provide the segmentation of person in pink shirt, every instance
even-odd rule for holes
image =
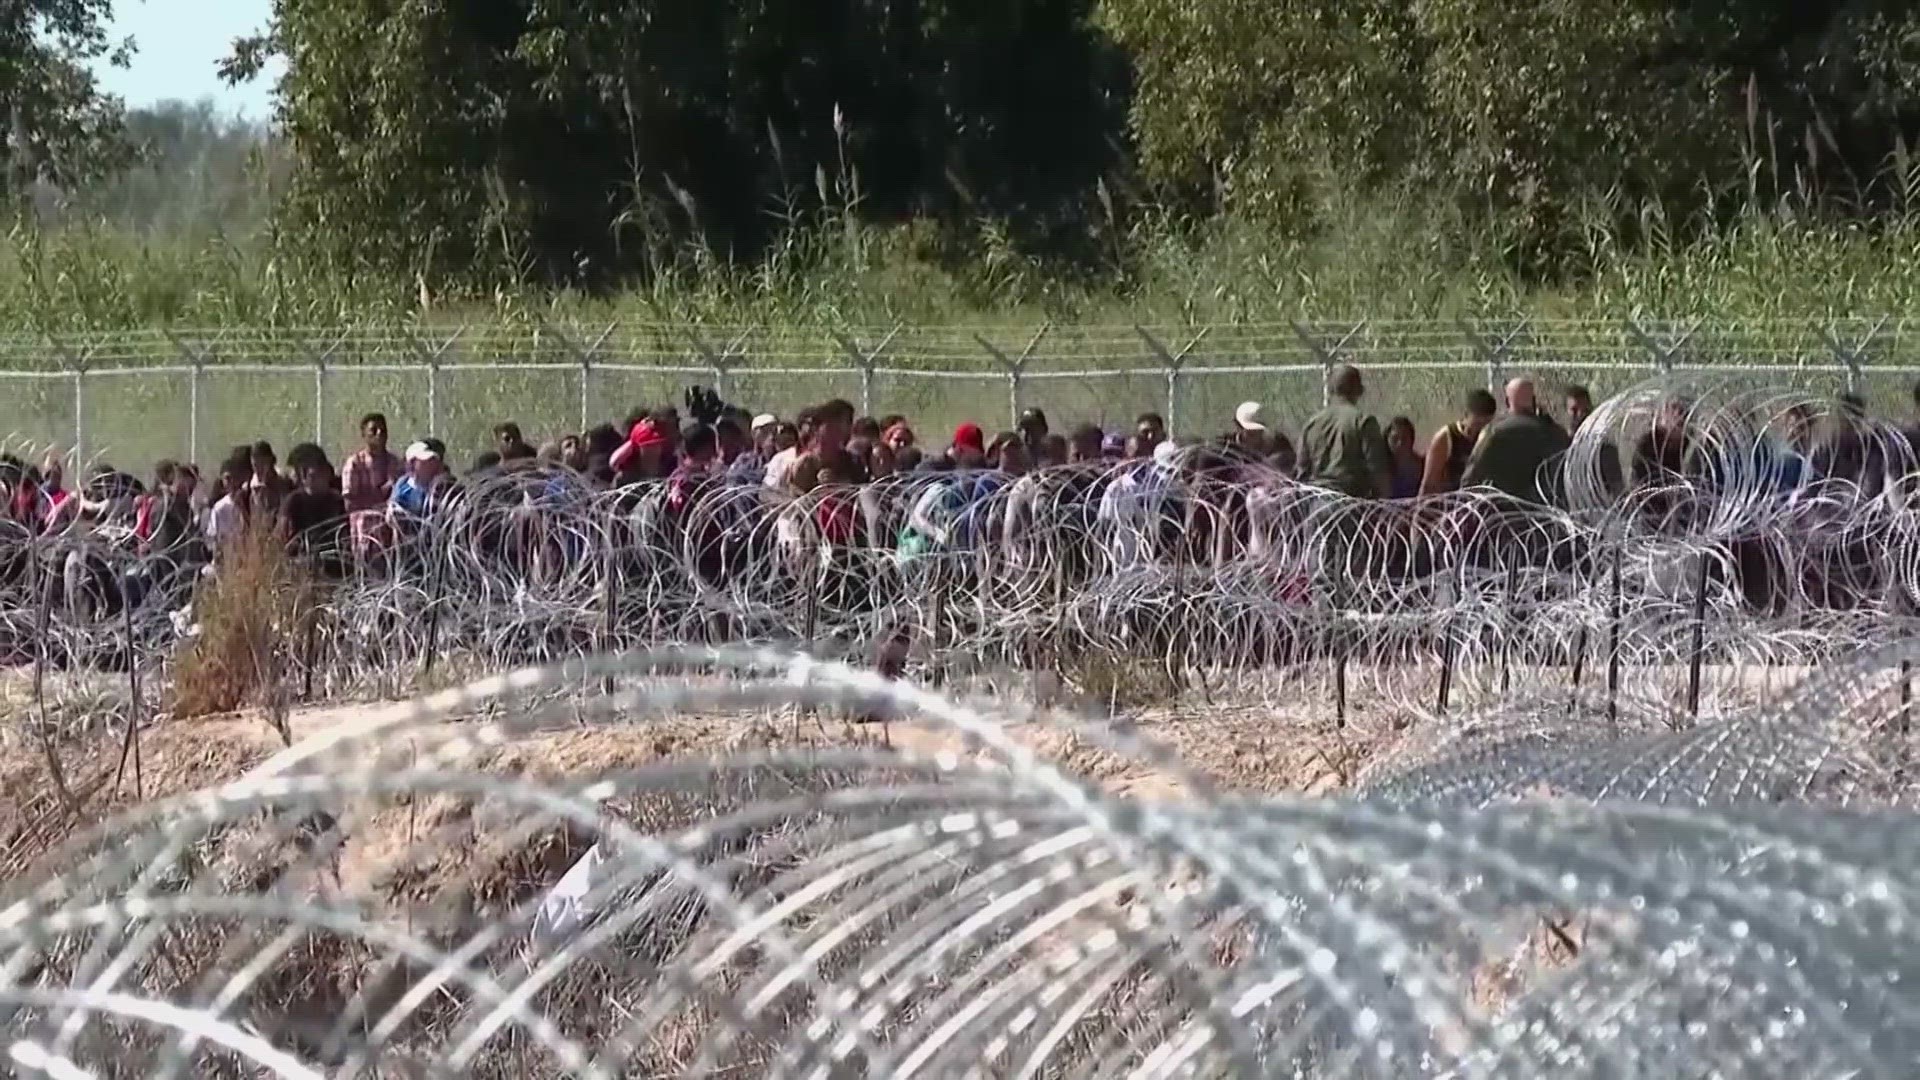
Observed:
[[[393,537],[386,510],[395,484],[406,473],[403,464],[388,448],[388,425],[384,415],[376,412],[363,417],[360,424],[363,446],[346,460],[343,473],[343,495],[347,510],[353,550],[358,559],[377,559],[390,547]]]

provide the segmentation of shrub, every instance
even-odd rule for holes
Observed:
[[[304,628],[316,614],[314,583],[305,567],[292,557],[272,529],[261,523],[250,528],[237,545],[223,557],[215,574],[206,580],[193,606],[198,632],[185,648],[174,683],[173,714],[181,718],[233,711],[249,703],[264,705],[273,716],[281,715],[280,674],[305,638]]]

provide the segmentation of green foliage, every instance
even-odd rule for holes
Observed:
[[[1092,0],[929,0],[915,5],[856,2],[712,4],[703,0],[537,0],[485,5],[439,0],[278,0],[271,39],[244,44],[232,72],[247,75],[271,48],[289,59],[279,118],[300,160],[284,220],[301,247],[334,264],[491,286],[502,277],[588,285],[663,271],[690,241],[721,261],[753,262],[778,246],[785,233],[823,213],[882,221],[958,211],[1044,219],[1076,209],[1111,164],[1124,68],[1085,27]]]
[[[1726,207],[1783,201],[1856,213],[1908,197],[1914,185],[1881,183],[1891,159],[1911,178],[1907,152],[1920,124],[1920,7],[1890,0],[1824,6],[1786,0],[1550,0],[1530,5],[1491,0],[1283,0],[1103,0],[1102,22],[1131,54],[1138,81],[1130,119],[1144,175],[1186,202],[1279,216],[1300,228],[1313,223],[1333,187],[1404,182],[1451,195],[1497,236],[1510,261],[1529,272],[1564,270],[1590,248],[1591,230],[1638,232],[1650,206],[1660,207],[1668,224],[1715,225]]]
[[[71,187],[114,174],[130,160],[130,146],[123,138],[119,100],[99,93],[88,64],[101,58],[124,64],[124,53],[109,42],[104,28],[111,11],[110,0],[12,0],[0,6],[0,198],[13,199],[36,181]]]
[[[69,191],[43,184],[36,189],[37,220],[45,225],[102,222],[122,232],[197,242],[213,236],[245,241],[253,237],[268,221],[274,194],[285,189],[289,164],[283,141],[271,138],[265,125],[220,115],[209,101],[192,104],[170,101],[150,108],[132,108],[125,115],[125,132],[138,157],[121,172]]]
[[[1219,207],[1286,219],[1300,215],[1316,175],[1374,178],[1391,171],[1409,139],[1420,132],[1422,45],[1406,4],[1390,0],[1103,0],[1100,24],[1129,52],[1136,73],[1131,122],[1144,176],[1182,204]]]

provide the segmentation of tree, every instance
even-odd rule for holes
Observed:
[[[648,270],[691,239],[723,258],[755,260],[781,230],[821,209],[889,219],[921,214],[1046,216],[1080,203],[1111,165],[1124,111],[1125,68],[1089,25],[1093,0],[740,0],[499,0],[277,0],[272,33],[242,47],[231,72],[244,77],[273,49],[287,58],[278,119],[300,162],[286,209],[289,231],[328,256],[433,276],[512,273],[592,286]]]
[[[109,42],[105,28],[111,14],[110,0],[16,0],[0,7],[0,197],[15,198],[35,181],[71,188],[113,173],[130,161],[131,149],[125,138],[120,100],[100,92],[87,64],[103,57],[124,65],[126,49]]]

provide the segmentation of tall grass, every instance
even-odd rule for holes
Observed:
[[[1920,214],[1852,221],[1782,208],[1744,212],[1709,228],[1669,228],[1658,206],[1640,211],[1632,240],[1602,219],[1585,229],[1579,254],[1558,281],[1531,281],[1515,271],[1497,229],[1477,226],[1431,198],[1371,196],[1331,200],[1316,227],[1303,233],[1230,217],[1192,224],[1145,212],[1098,240],[1110,255],[1097,267],[1054,263],[1023,251],[994,222],[981,222],[957,239],[951,227],[863,225],[850,214],[793,224],[794,236],[760,265],[741,267],[695,252],[613,298],[524,290],[475,294],[448,283],[316,270],[285,249],[269,227],[247,236],[140,236],[84,221],[49,230],[18,223],[0,241],[0,319],[11,328],[54,331],[530,319],[532,315],[635,320],[683,319],[713,324],[1034,326],[1042,323],[1236,324],[1301,318],[1618,317],[1631,312],[1670,317],[1705,315],[1729,321],[1907,313],[1920,303]]]

